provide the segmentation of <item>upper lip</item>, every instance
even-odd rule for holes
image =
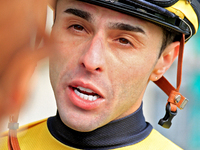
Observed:
[[[88,83],[81,81],[73,81],[68,85],[74,88],[75,88],[79,86],[80,86],[84,88],[90,89],[91,90],[97,94],[101,97],[103,98],[104,97],[102,93],[99,89],[100,88],[98,88],[93,84],[86,82]]]

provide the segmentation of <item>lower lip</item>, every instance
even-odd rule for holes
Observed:
[[[72,87],[68,87],[67,89],[67,93],[71,102],[76,106],[82,109],[86,110],[90,110],[97,109],[105,100],[102,98],[98,98],[97,100],[93,101],[86,100],[82,98],[75,94],[74,89]]]

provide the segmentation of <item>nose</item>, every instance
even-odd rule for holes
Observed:
[[[103,40],[99,37],[97,36],[93,38],[86,47],[83,54],[80,59],[80,63],[87,71],[94,72],[102,72],[104,70],[105,66],[105,57],[104,52],[105,54]]]

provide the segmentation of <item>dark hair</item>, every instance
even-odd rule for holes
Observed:
[[[168,45],[172,43],[172,42],[179,41],[181,40],[181,36],[180,33],[178,33],[174,31],[163,28],[163,39],[160,51],[159,57],[160,57],[162,53]]]

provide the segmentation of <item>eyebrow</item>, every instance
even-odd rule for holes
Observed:
[[[110,29],[114,29],[121,30],[130,31],[137,32],[145,34],[145,31],[141,28],[137,26],[133,26],[129,24],[119,23],[110,23],[109,26]]]
[[[129,24],[119,23],[109,23],[109,28],[111,29],[115,29],[129,31],[137,32],[145,34],[145,31],[141,28],[137,26],[133,26]],[[67,9],[63,12],[70,14],[72,14],[79,17],[84,19],[89,22],[92,22],[92,15],[88,12],[74,8],[70,8],[68,9]]]
[[[72,14],[79,17],[84,19],[89,22],[93,21],[92,20],[92,15],[89,13],[88,12],[73,8],[68,8],[70,9],[67,9],[63,12],[70,14]]]

